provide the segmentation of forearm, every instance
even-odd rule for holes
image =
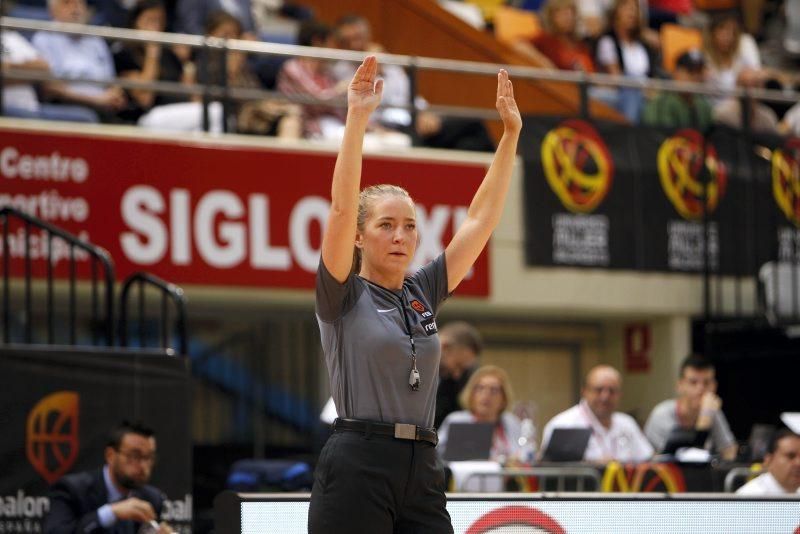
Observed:
[[[363,141],[370,115],[356,112],[348,111],[341,148],[334,169],[331,194],[332,200],[332,209],[338,211],[355,211],[357,207],[357,197],[359,192],[362,166]]]
[[[45,84],[45,93],[65,102],[75,103],[92,107],[97,107],[100,105],[98,99],[94,96],[72,91],[66,84],[58,82]]]
[[[519,131],[505,131],[499,143],[492,163],[485,177],[473,198],[468,210],[467,217],[478,221],[489,229],[490,233],[499,222],[510,185],[511,177],[515,161],[519,135]]]
[[[352,248],[356,230],[358,203],[362,166],[362,146],[369,115],[349,110],[341,146],[334,169],[331,190],[331,206],[328,221],[322,243],[322,258],[330,272],[339,280],[343,280],[352,265]]]

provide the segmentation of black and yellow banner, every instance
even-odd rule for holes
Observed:
[[[800,251],[800,140],[762,136],[747,142],[740,132],[720,126],[703,133],[693,129],[663,130],[592,121],[536,117],[526,119],[521,150],[525,163],[526,258],[529,265],[573,266],[672,272],[701,272],[707,260],[712,271],[734,274],[748,274],[768,260],[789,260]]]

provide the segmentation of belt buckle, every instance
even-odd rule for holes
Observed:
[[[417,429],[416,425],[408,424],[395,423],[394,428],[394,437],[400,439],[413,440],[417,440]]]

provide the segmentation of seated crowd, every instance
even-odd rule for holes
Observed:
[[[607,365],[597,365],[586,374],[581,390],[581,398],[578,404],[556,415],[545,424],[538,452],[531,420],[517,416],[512,409],[513,395],[509,377],[505,370],[493,365],[478,366],[477,359],[482,345],[476,329],[461,322],[442,327],[442,365],[437,403],[438,451],[445,460],[454,456],[448,452],[452,425],[467,423],[490,423],[494,429],[488,459],[506,466],[527,465],[537,459],[541,461],[560,460],[549,451],[555,429],[588,429],[588,438],[581,457],[574,460],[597,464],[605,464],[614,461],[629,465],[664,460],[708,461],[716,456],[728,461],[736,461],[739,450],[716,392],[715,368],[708,359],[695,355],[686,356],[680,367],[675,398],[665,400],[653,408],[642,430],[633,417],[619,411],[622,389],[622,377],[616,369]],[[764,473],[741,488],[740,494],[765,494],[800,493],[800,435],[790,429],[778,429],[769,442],[763,462]],[[458,410],[447,398],[459,397],[462,410]],[[457,382],[464,386],[460,391],[454,386]]]
[[[347,84],[352,75],[354,64],[303,57],[251,56],[241,52],[123,41],[108,44],[103,38],[39,31],[29,40],[19,32],[3,31],[3,68],[48,73],[73,81],[49,81],[38,85],[31,81],[4,80],[4,116],[138,125],[152,130],[229,132],[330,141],[338,141],[343,131]],[[107,22],[138,30],[161,32],[172,30],[222,39],[254,40],[270,37],[256,21],[250,1],[182,0],[172,4],[159,0],[138,0],[128,10],[114,0],[95,1],[93,16],[86,0],[47,0],[49,19],[64,23]],[[382,74],[386,82],[386,106],[369,130],[366,142],[382,146],[422,146],[483,151],[494,150],[493,142],[481,121],[446,117],[422,110],[412,126],[410,82],[403,68],[384,65]],[[284,4],[279,15],[293,18],[294,34],[285,40],[302,45],[360,51],[379,51],[383,48],[372,40],[368,21],[360,16],[346,16],[333,28],[311,18],[309,10]],[[278,92],[285,98],[243,99],[209,103],[206,114],[202,97],[187,88],[197,83],[225,86],[233,90],[259,89]],[[123,89],[112,82],[116,79],[171,84],[174,90]],[[418,106],[426,107],[424,99],[418,98]]]
[[[314,59],[248,55],[231,50],[223,61],[222,54],[181,46],[119,42],[109,44],[101,38],[41,32],[29,37],[14,31],[3,31],[3,68],[46,73],[69,79],[91,78],[92,83],[60,81],[37,84],[27,81],[4,80],[4,116],[131,124],[161,130],[231,132],[336,141],[341,135],[346,86],[355,64]],[[747,87],[796,89],[798,78],[792,71],[764,66],[756,39],[744,27],[763,35],[763,15],[742,2],[739,10],[702,12],[689,0],[547,0],[518,2],[470,0],[491,24],[493,15],[506,3],[535,12],[542,28],[511,44],[517,52],[543,68],[601,73],[641,80],[654,77],[706,84],[720,90]],[[267,40],[364,52],[384,52],[383,46],[373,41],[368,20],[357,15],[345,16],[332,28],[314,19],[311,11],[286,1],[267,4],[250,0],[140,0],[136,3],[114,0],[47,0],[48,17],[59,22],[110,24],[139,30],[172,31],[230,39]],[[419,95],[413,103],[419,111],[412,126],[410,83],[405,69],[383,64],[381,73],[386,82],[385,107],[370,126],[366,142],[382,146],[420,146],[492,151],[493,143],[481,121],[433,114]],[[590,96],[614,108],[629,121],[650,126],[707,128],[714,123],[742,127],[741,100],[673,92],[655,93],[637,88],[591,87]],[[800,106],[752,102],[748,123],[759,132],[800,134]],[[197,82],[224,84],[231,88],[276,90],[290,100],[275,98],[225,104],[212,102],[205,118],[201,95],[179,90]],[[669,37],[663,29],[675,24],[696,35],[696,46],[667,52],[661,45]],[[112,83],[115,77],[144,82],[169,82],[179,87],[177,91],[124,90]],[[792,52],[795,40],[787,35],[785,49]]]

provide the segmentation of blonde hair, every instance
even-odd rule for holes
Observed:
[[[576,0],[549,0],[541,7],[541,19],[543,27],[549,32],[554,32],[553,19],[555,11],[564,8],[571,8],[574,12],[577,20],[578,14]],[[573,36],[577,36],[577,23],[576,28],[573,32]]]
[[[357,216],[357,232],[364,232],[366,221],[371,214],[372,206],[379,200],[388,196],[393,196],[408,199],[412,206],[414,205],[413,200],[407,190],[399,186],[388,184],[380,184],[366,187],[360,192]],[[356,274],[360,271],[362,260],[361,249],[354,245],[354,250],[352,270]]]
[[[459,396],[459,401],[462,407],[472,412],[473,404],[474,391],[479,382],[483,377],[490,376],[496,377],[500,382],[504,397],[503,403],[501,407],[501,414],[513,401],[513,392],[508,374],[503,368],[493,365],[484,365],[479,368],[473,373],[465,386]]]

